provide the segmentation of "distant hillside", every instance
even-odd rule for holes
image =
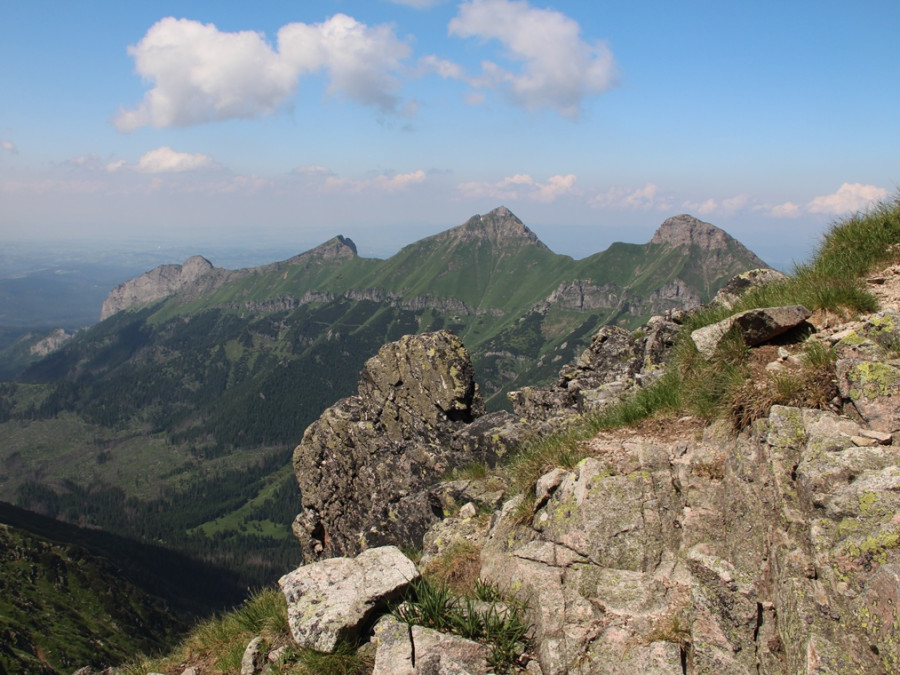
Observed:
[[[91,531],[56,522],[0,502],[0,672],[68,672],[85,665],[101,666],[133,656],[137,651],[153,652],[171,643],[189,624],[189,620],[208,614],[212,607],[226,608],[239,600],[242,591],[231,574],[195,562],[165,549],[144,545],[96,530]]]
[[[89,328],[0,388],[1,498],[49,516],[159,543],[240,571],[249,586],[273,579],[300,557],[289,526],[297,510],[297,491],[288,469],[290,452],[322,410],[354,390],[362,364],[384,344],[407,334],[446,328],[460,336],[472,355],[480,387],[491,408],[503,407],[506,391],[548,380],[583,350],[596,330],[607,323],[637,329],[650,315],[694,307],[710,298],[732,275],[765,263],[719,228],[686,215],[668,219],[647,244],[620,244],[578,261],[552,252],[512,213],[501,207],[440,234],[415,242],[387,260],[361,258],[352,242],[341,236],[285,261],[243,270],[221,270],[198,256],[179,266],[163,266],[115,288],[104,306],[105,320]]]

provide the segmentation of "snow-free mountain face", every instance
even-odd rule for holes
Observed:
[[[414,242],[386,260],[361,258],[350,241],[340,236],[290,259],[242,270],[220,270],[198,256],[181,265],[159,267],[113,290],[107,317],[27,368],[17,379],[32,386],[13,388],[0,409],[0,462],[5,468],[0,498],[120,533],[167,539],[170,545],[240,565],[245,558],[263,562],[240,569],[249,585],[264,583],[270,574],[283,571],[296,551],[294,543],[270,534],[272,522],[296,516],[295,485],[286,471],[289,453],[321,412],[356,389],[361,368],[383,345],[409,334],[448,330],[459,337],[473,359],[478,386],[489,410],[506,406],[506,392],[555,379],[561,367],[581,354],[593,335],[606,323],[634,330],[653,315],[706,302],[734,275],[761,264],[758,258],[714,226],[673,219],[648,244],[617,244],[578,261],[550,250],[508,209],[500,207],[437,235]],[[29,415],[27,427],[5,430],[19,412]]]

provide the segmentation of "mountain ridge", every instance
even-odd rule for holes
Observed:
[[[633,333],[652,315],[689,309],[706,301],[732,276],[758,264],[758,259],[724,233],[725,248],[704,249],[702,244],[616,244],[581,261],[552,252],[513,214],[503,206],[442,233],[411,244],[386,261],[359,257],[352,242],[341,235],[286,261],[240,270],[219,270],[198,257],[144,278],[161,281],[154,292],[171,294],[117,311],[29,366],[0,390],[0,463],[7,468],[0,480],[0,498],[54,517],[152,541],[234,567],[250,585],[264,583],[295,554],[284,525],[296,512],[285,467],[290,448],[325,408],[354,391],[365,360],[384,345],[406,335],[445,330],[459,337],[472,357],[485,405],[491,412],[509,408],[507,392],[554,380],[562,364],[573,361],[600,328],[609,324]]]
[[[314,248],[285,260],[253,268],[230,270],[215,267],[201,256],[193,256],[181,265],[162,265],[114,288],[102,307],[101,321],[119,311],[181,294],[186,298],[195,299],[237,279],[277,271],[313,261],[320,263],[341,263],[353,260],[367,260],[371,267],[380,268],[362,282],[370,287],[388,289],[398,277],[410,275],[407,270],[411,264],[420,266],[430,256],[452,257],[463,249],[474,246],[475,250],[463,252],[476,260],[486,255],[513,255],[528,251],[531,256],[554,260],[559,267],[564,261],[573,262],[576,267],[586,267],[610,251],[626,246],[662,245],[672,247],[693,246],[708,252],[735,249],[749,267],[766,267],[765,263],[742,244],[719,228],[687,214],[672,217],[663,222],[646,245],[614,243],[604,250],[577,261],[552,251],[516,216],[506,206],[500,206],[487,213],[474,215],[464,223],[409,244],[387,259],[359,258],[355,243],[340,234]],[[396,289],[414,293],[434,283],[440,289],[443,279],[449,277],[459,286],[464,281],[455,276],[452,262],[450,268],[407,283],[408,288]],[[481,306],[473,298],[459,298],[475,307]]]

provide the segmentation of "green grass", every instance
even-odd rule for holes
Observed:
[[[424,576],[412,583],[407,600],[395,609],[394,614],[401,621],[410,625],[418,625],[481,642],[489,646],[492,651],[488,661],[494,672],[501,673],[512,672],[517,658],[526,649],[526,636],[529,628],[525,620],[525,606],[517,601],[503,597],[496,588],[481,583],[479,595],[457,596],[446,583]],[[483,608],[477,603],[487,596],[488,607]]]

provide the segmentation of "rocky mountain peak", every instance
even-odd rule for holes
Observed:
[[[731,238],[726,232],[711,224],[700,220],[688,214],[682,214],[667,219],[658,228],[649,243],[654,244],[667,244],[675,246],[688,245],[697,246],[705,250],[709,250],[725,248]]]
[[[182,264],[171,264],[161,265],[135,278],[122,283],[112,290],[102,305],[100,320],[103,320],[123,309],[165,298],[196,284],[202,279],[212,277],[223,278],[228,272],[216,268],[204,257],[197,255],[189,258]]]
[[[316,254],[323,259],[342,259],[355,257],[357,254],[357,248],[354,242],[350,239],[341,235],[337,236],[315,248],[310,252]]]
[[[517,241],[523,241],[543,248],[547,248],[527,226],[505,206],[499,206],[486,214],[473,216],[464,224],[448,231],[447,234],[462,241],[471,241],[477,239],[484,239],[496,245]]]

